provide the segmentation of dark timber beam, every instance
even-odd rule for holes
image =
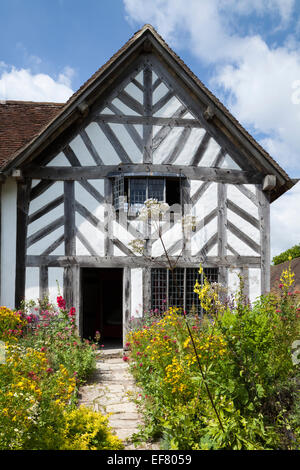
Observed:
[[[26,175],[36,179],[43,179],[43,186],[50,187],[51,181],[64,180],[75,180],[83,182],[86,179],[98,179],[125,173],[135,173],[138,177],[138,173],[146,173],[150,176],[155,176],[155,173],[165,174],[166,176],[170,173],[177,173],[182,175],[191,179],[215,182],[221,182],[239,185],[242,184],[262,184],[262,176],[251,172],[219,168],[212,168],[202,167],[160,164],[121,164],[112,166],[110,165],[104,166],[56,167],[43,167],[45,168],[32,167],[26,170]],[[39,185],[32,189],[33,192]],[[33,197],[37,197],[35,193]]]

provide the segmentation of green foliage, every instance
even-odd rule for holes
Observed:
[[[214,291],[205,285],[197,287],[200,300],[206,305],[207,313],[203,319],[192,317],[188,319],[177,309],[172,308],[161,317],[133,330],[127,338],[131,352],[129,362],[132,372],[143,391],[142,395],[137,401],[144,416],[145,424],[136,439],[162,438],[162,447],[169,449],[246,449],[299,449],[299,392],[296,378],[300,367],[292,363],[291,344],[300,337],[300,317],[299,298],[289,291],[294,278],[288,269],[282,277],[282,287],[280,295],[269,294],[259,299],[251,308],[242,294],[242,284],[231,307],[221,303]]]
[[[289,260],[289,258],[293,259],[299,257],[300,257],[300,244],[298,244],[276,256],[274,256],[272,261],[274,265],[277,265]]]
[[[22,306],[22,311],[14,312],[4,307],[0,308],[0,330],[6,346],[5,362],[0,365],[0,449],[47,450],[61,450],[66,449],[87,450],[120,449],[124,446],[111,432],[107,419],[100,414],[84,408],[76,409],[76,396],[78,387],[95,368],[95,344],[82,341],[77,332],[74,319],[75,310],[65,311],[64,299],[60,298],[61,308],[57,309],[45,301],[36,306],[33,302]]]

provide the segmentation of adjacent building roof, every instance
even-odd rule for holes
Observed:
[[[126,59],[126,55],[135,50],[147,41],[166,55],[173,63],[180,67],[183,77],[190,81],[208,106],[212,106],[217,118],[221,120],[226,127],[230,126],[230,132],[235,131],[235,137],[258,159],[266,165],[266,173],[274,172],[281,181],[274,190],[273,200],[292,187],[298,180],[292,180],[280,166],[243,127],[232,115],[226,107],[219,101],[193,73],[177,54],[169,47],[163,39],[151,25],[145,25],[142,29],[135,33],[123,47],[115,54],[88,80],[75,92],[65,104],[16,102],[10,101],[0,105],[0,169],[6,172],[19,165],[30,155],[37,151],[41,143],[55,132],[62,123],[69,118],[74,111],[78,113],[78,107],[94,91],[116,66]]]
[[[8,163],[13,157],[15,153],[34,138],[48,122],[56,116],[64,104],[52,103],[43,103],[20,101],[7,101],[0,104],[0,168]]]

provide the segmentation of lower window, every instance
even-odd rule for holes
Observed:
[[[170,306],[175,306],[183,308],[188,313],[196,313],[201,314],[202,312],[198,296],[194,291],[194,286],[197,279],[200,284],[203,282],[203,275],[207,278],[209,282],[218,282],[218,268],[203,268],[203,274],[199,275],[199,268],[177,268],[173,271],[163,268],[155,268],[151,270],[151,309],[161,312]]]

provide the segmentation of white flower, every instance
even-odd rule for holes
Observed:
[[[166,203],[162,202],[158,202],[158,200],[156,199],[151,198],[147,200],[146,200],[143,207],[140,212],[139,217],[140,220],[148,220],[149,217],[153,220],[157,220],[165,214],[169,209],[169,205]]]

